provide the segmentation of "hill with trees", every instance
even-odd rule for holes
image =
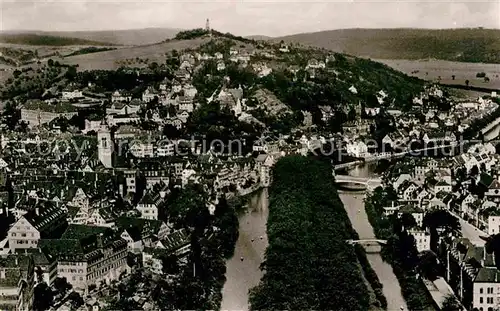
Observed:
[[[318,47],[362,57],[367,57],[375,59],[411,59],[411,60],[432,58],[444,60],[467,62],[500,63],[500,30],[476,28],[472,29],[443,29],[439,30],[425,29],[403,29],[353,29],[333,30],[310,33],[297,34],[271,39],[277,41],[293,42]]]
[[[274,181],[269,191],[270,201],[267,228],[269,243],[262,266],[265,273],[259,285],[251,290],[250,302],[252,310],[369,310],[368,291],[353,247],[347,244],[346,240],[352,239],[357,235],[352,227],[334,186],[329,163],[298,156],[292,156],[280,159],[273,169]]]
[[[1,35],[6,34],[29,34],[43,36],[49,36],[73,38],[81,40],[100,42],[105,42],[113,45],[134,46],[152,44],[157,43],[169,38],[173,38],[181,29],[169,28],[145,28],[143,29],[109,30],[95,31],[39,31],[33,30],[0,32]]]
[[[0,43],[4,43],[20,45],[41,46],[69,46],[73,45],[96,46],[105,46],[114,45],[106,42],[88,40],[70,37],[57,36],[47,35],[43,35],[28,33],[12,34],[4,33],[0,33]]]

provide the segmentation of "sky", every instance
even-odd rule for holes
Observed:
[[[222,32],[229,32],[239,35],[258,35],[279,36],[297,33],[348,28],[395,28],[400,27],[423,28],[456,28],[469,27],[500,28],[500,0],[472,0],[466,1],[444,0],[395,0],[387,1],[365,0],[325,0],[321,1],[291,0],[286,1],[280,0],[202,0],[196,1],[182,0],[142,0],[138,1],[124,0],[116,1],[90,0],[0,0],[0,30],[34,30],[59,31],[133,29],[156,27],[191,29],[205,26],[205,20],[209,17],[211,27]]]

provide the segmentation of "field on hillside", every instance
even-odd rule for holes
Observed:
[[[191,48],[195,48],[204,43],[208,42],[210,38],[199,38],[191,40],[174,41],[150,45],[125,48],[122,48],[115,50],[96,53],[67,57],[61,60],[61,63],[73,65],[78,64],[78,71],[103,69],[104,70],[114,70],[120,67],[119,61],[138,58],[144,59],[148,58],[149,62],[162,62],[166,59],[164,54],[172,50],[181,50]]]
[[[410,60],[393,60],[377,59],[376,61],[383,63],[395,69],[403,72],[411,76],[415,76],[425,80],[437,80],[440,75],[442,84],[450,84],[465,85],[465,80],[469,80],[471,86],[496,89],[500,89],[500,66],[496,64],[468,63],[437,60],[420,61]],[[483,72],[490,78],[490,82],[486,82],[481,78],[476,78],[476,73]],[[455,80],[453,80],[452,75],[455,75]]]

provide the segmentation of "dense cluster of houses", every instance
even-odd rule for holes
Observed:
[[[171,80],[166,79],[155,85],[148,85],[139,98],[124,90],[116,90],[107,95],[91,93],[92,85],[82,89],[72,84],[63,90],[57,98],[27,101],[21,108],[21,121],[25,121],[30,130],[27,134],[3,131],[0,140],[0,218],[10,222],[2,233],[5,237],[0,243],[0,307],[32,310],[34,284],[45,282],[52,287],[58,278],[65,278],[75,291],[87,295],[95,288],[123,278],[130,270],[128,259],[132,253],[138,256],[141,265],[153,273],[161,274],[164,255],[173,256],[183,261],[190,252],[190,233],[187,229],[176,230],[169,220],[169,199],[174,189],[194,184],[201,185],[211,199],[205,206],[213,216],[220,196],[244,195],[271,184],[271,169],[277,159],[286,154],[298,153],[304,155],[326,143],[322,136],[281,137],[263,136],[252,145],[252,154],[220,154],[198,142],[169,139],[163,134],[169,125],[182,130],[191,115],[199,106],[198,91],[193,85],[193,74],[205,61],[215,61],[217,71],[222,71],[232,63],[250,67],[260,77],[265,77],[274,70],[260,59],[276,59],[276,53],[289,53],[289,47],[282,43],[277,50],[248,50],[231,47],[228,54],[185,52],[179,56],[180,63]],[[431,208],[445,208],[474,221],[476,225],[492,234],[500,232],[500,214],[495,214],[500,200],[500,175],[496,172],[497,158],[494,147],[488,144],[479,146],[445,163],[429,159],[413,163],[414,169],[399,172],[390,183],[398,195],[398,200],[385,208],[386,215],[409,213],[416,219],[416,226],[409,231],[416,238],[418,251],[430,250],[430,236],[423,227],[424,214]],[[398,141],[419,137],[426,142],[456,140],[453,129],[465,130],[468,121],[488,113],[497,107],[489,101],[481,99],[477,102],[460,102],[447,114],[430,109],[424,113],[426,126],[420,124],[413,113],[405,114],[395,108],[388,112],[397,117],[397,131],[384,137],[383,143],[393,147]],[[262,123],[250,114],[253,109],[262,109],[271,116],[291,115],[292,110],[268,90],[257,90],[251,98],[245,98],[243,87],[231,88],[223,84],[206,100],[209,104],[215,101],[232,112],[238,119],[251,123]],[[368,146],[359,140],[368,135],[373,122],[365,119],[343,124],[348,154],[361,158],[368,153]],[[80,109],[90,109],[101,107],[104,115],[85,115],[85,129],[71,134],[63,133],[51,122],[61,118],[69,120],[78,115]],[[312,77],[336,58],[330,55],[323,59],[310,59],[305,68],[288,67],[293,74],[303,69]],[[429,96],[444,96],[439,89],[432,88],[413,101],[419,108]],[[320,106],[321,118],[326,123],[336,115],[331,106]],[[366,115],[375,116],[380,112],[380,108],[365,108]],[[144,130],[140,122],[153,123],[158,130]],[[382,90],[375,95],[381,104],[385,102],[387,94]],[[464,176],[457,191],[457,171],[463,172]],[[304,123],[310,122],[311,114],[304,113]],[[483,195],[474,189],[484,187]],[[358,93],[353,85],[349,90]]]
[[[32,303],[33,293],[20,291],[18,285],[20,281],[29,281],[34,275],[26,275],[26,268],[12,265],[17,260],[22,261],[27,256],[34,259],[33,264],[40,277],[34,277],[34,284],[44,281],[52,287],[58,278],[65,278],[77,292],[88,294],[92,289],[122,278],[130,269],[126,257],[131,253],[139,255],[142,265],[154,273],[160,273],[162,269],[162,258],[165,254],[174,255],[182,261],[190,251],[190,233],[185,230],[174,230],[168,219],[169,196],[173,188],[182,188],[194,183],[202,185],[214,200],[207,203],[207,208],[213,215],[217,199],[223,195],[244,195],[271,184],[270,170],[277,158],[285,154],[296,153],[306,154],[311,148],[319,146],[323,140],[304,136],[292,143],[283,138],[264,136],[255,142],[249,155],[224,155],[189,144],[190,152],[186,155],[180,154],[178,141],[165,141],[160,133],[146,132],[131,124],[120,125],[113,132],[104,120],[95,127],[97,137],[67,134],[62,134],[49,128],[36,126],[28,134],[7,131],[1,135],[2,152],[0,162],[2,189],[0,199],[2,210],[1,217],[13,219],[4,232],[5,238],[0,244],[1,257],[9,259],[0,265],[0,272],[15,271],[15,281],[0,278],[1,303],[9,306]],[[120,155],[118,146],[127,138],[130,157]],[[46,153],[41,153],[41,146],[47,146]]]
[[[417,224],[406,231],[414,237],[418,252],[431,250],[431,241],[429,229],[423,222],[425,215],[431,211],[438,209],[447,210],[453,215],[469,222],[473,229],[485,237],[500,233],[500,173],[498,169],[499,157],[494,146],[490,143],[483,143],[470,146],[463,153],[451,158],[440,159],[430,158],[415,158],[397,163],[389,175],[387,186],[393,188],[398,198],[383,208],[386,216],[394,214],[401,216],[406,213],[412,215]],[[485,240],[478,241],[467,236],[455,238],[452,244],[447,245],[446,279],[465,306],[479,310],[496,310],[500,305],[497,298],[500,281],[500,273],[495,263],[493,254],[485,252]]]
[[[498,108],[498,104],[489,99],[484,99],[480,97],[476,100],[464,100],[453,102],[449,111],[440,111],[436,108],[422,105],[424,100],[428,100],[430,96],[442,96],[442,91],[435,87],[430,87],[424,93],[414,99],[413,111],[403,113],[400,109],[387,109],[387,113],[395,119],[395,130],[385,135],[381,142],[382,146],[376,146],[379,150],[392,151],[398,149],[402,150],[419,146],[428,146],[458,143],[461,135],[474,121],[489,115]],[[347,153],[352,156],[360,158],[368,157],[373,148],[366,140],[369,133],[370,127],[375,127],[374,119],[358,119],[357,121],[349,122],[343,125],[343,131],[345,136]],[[371,117],[376,116],[381,112],[380,108],[365,108],[365,114]],[[328,110],[324,109],[321,114],[325,120],[329,118]],[[383,103],[385,93],[380,91],[379,103]]]

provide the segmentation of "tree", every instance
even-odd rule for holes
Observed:
[[[49,67],[55,66],[54,65],[54,61],[51,59],[49,59],[47,63]]]
[[[85,303],[83,299],[80,295],[79,293],[72,291],[68,296],[68,298],[71,302],[72,306],[76,309],[77,309]]]
[[[49,286],[44,282],[37,284],[34,289],[34,293],[33,308],[34,311],[42,311],[49,310],[52,305],[54,296]]]
[[[467,86],[469,86],[470,81],[469,80],[465,80],[466,87]]]
[[[175,255],[162,255],[160,258],[162,262],[163,273],[168,274],[175,274],[179,272],[179,266],[177,258]]]
[[[349,111],[348,115],[348,119],[349,121],[353,121],[356,120],[357,114],[356,115],[356,110],[353,108],[352,107]]]
[[[431,236],[431,249],[437,252],[437,243],[438,237],[437,228],[441,229],[445,232],[441,235],[444,237],[450,236],[452,234],[459,235],[461,230],[461,226],[459,220],[455,216],[451,215],[448,211],[441,209],[433,210],[425,215],[423,221],[423,226],[429,229]]]
[[[487,253],[494,253],[495,263],[497,267],[500,267],[500,234],[496,234],[488,237],[485,246]]]
[[[72,66],[69,66],[65,74],[65,78],[69,80],[70,81],[74,81],[77,76],[77,72],[76,67]]]
[[[452,80],[455,80],[455,77],[457,76],[453,75],[452,76]]]
[[[456,297],[452,294],[446,296],[441,309],[443,311],[460,311],[464,310],[464,309],[459,302]]]
[[[470,175],[473,176],[477,176],[479,173],[480,172],[478,167],[479,166],[475,165],[471,168]]]
[[[420,275],[429,280],[433,281],[440,276],[441,271],[438,258],[434,252],[430,251],[423,251],[419,256],[419,261],[417,265],[417,270]]]
[[[413,228],[417,226],[417,223],[415,219],[411,213],[403,213],[401,217],[401,223],[404,229],[407,230]]]
[[[64,277],[56,277],[56,278],[53,285],[56,290],[57,291],[63,295],[70,289],[72,288],[71,284],[68,283],[66,278]]]
[[[10,130],[14,130],[21,118],[21,114],[20,111],[12,101],[8,101],[5,106],[2,115],[6,125],[8,126]]]
[[[476,74],[476,78],[482,78],[486,77],[486,73],[484,72],[479,72]]]

